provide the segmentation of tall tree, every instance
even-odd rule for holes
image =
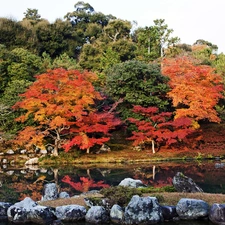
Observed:
[[[164,56],[165,52],[164,52],[169,46],[174,45],[178,43],[180,39],[177,37],[171,37],[172,32],[173,34],[173,29],[169,29],[167,24],[166,24],[164,19],[156,19],[158,20],[154,20],[154,25],[149,27],[141,28],[139,28],[134,32],[133,37],[134,41],[137,43],[138,49],[137,51],[138,59],[146,61],[153,60]]]
[[[32,117],[36,124],[32,126],[27,126],[24,130],[20,131],[15,142],[20,145],[26,145],[30,147],[34,145],[42,146],[46,143],[46,139],[50,139],[49,143],[55,148],[53,154],[57,156],[60,148],[66,149],[67,151],[74,146],[77,146],[81,149],[86,149],[87,151],[96,144],[102,144],[109,140],[109,131],[121,122],[114,118],[113,114],[102,112],[98,112],[95,106],[95,101],[101,99],[100,95],[94,88],[92,84],[97,78],[95,74],[88,72],[84,72],[82,73],[77,70],[56,69],[37,76],[37,79],[22,96],[23,100],[15,104],[14,109],[20,108],[26,110],[26,114],[19,117],[17,120],[23,122]]]
[[[28,8],[26,12],[24,14],[25,17],[22,19],[26,19],[32,21],[33,25],[39,21],[41,20],[41,16],[42,15],[38,14],[38,10],[36,9],[34,9]]]
[[[213,122],[219,122],[220,120],[215,109],[216,103],[217,105],[219,99],[223,97],[222,94],[223,88],[222,81],[222,77],[214,72],[214,69],[209,66],[200,65],[198,66],[194,65],[190,58],[184,57],[180,57],[173,59],[165,59],[162,64],[162,73],[170,78],[169,84],[172,90],[168,92],[168,96],[172,99],[173,105],[176,110],[176,114],[175,118],[186,117],[190,117],[196,121],[203,120],[207,120]]]
[[[139,105],[147,107],[150,106],[156,106],[163,110],[164,110],[168,104],[168,102],[165,96],[169,88],[167,84],[168,79],[161,74],[159,65],[155,64],[146,64],[146,63],[134,60],[126,61],[127,62],[117,64],[108,69],[106,73],[106,90],[110,96],[116,101],[123,101],[119,106],[120,111],[124,119],[130,117],[132,105]]]

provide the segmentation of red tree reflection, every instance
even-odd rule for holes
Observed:
[[[90,188],[96,188],[94,187],[101,188],[106,188],[110,186],[108,184],[104,184],[104,181],[100,181],[96,182],[92,179],[91,179],[84,177],[80,177],[80,182],[73,182],[70,176],[67,175],[63,177],[62,182],[67,183],[70,185],[76,190],[81,192],[85,192],[89,191]]]

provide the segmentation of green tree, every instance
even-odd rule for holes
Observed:
[[[172,46],[179,42],[180,39],[177,37],[171,37],[172,32],[173,34],[173,29],[169,29],[167,24],[166,24],[164,19],[158,19],[153,21],[154,25],[149,27],[141,28],[137,29],[133,36],[135,42],[136,40],[138,47],[138,53],[137,51],[138,57],[142,60],[147,61],[156,59],[164,56],[165,52],[165,49],[172,45]]]
[[[33,25],[39,21],[41,20],[41,16],[42,15],[38,14],[38,10],[36,9],[34,9],[28,8],[26,12],[24,14],[25,17],[22,19],[26,19],[32,21]]]
[[[32,83],[32,82],[25,80],[14,80],[9,83],[4,92],[0,100],[0,129],[5,132],[4,133],[5,138],[6,137],[10,137],[15,134],[18,130],[22,129],[26,124],[16,123],[15,120],[18,116],[20,116],[22,112],[21,110],[15,111],[12,107],[15,103],[21,100],[20,94],[24,93],[27,87],[29,87]]]
[[[0,43],[4,44],[9,50],[13,50],[11,49],[18,47],[22,47],[27,46],[27,41],[30,36],[31,36],[31,32],[25,27],[23,26],[18,22],[12,19],[2,18],[0,18]]]
[[[169,89],[167,83],[168,79],[161,74],[160,70],[160,66],[156,64],[147,64],[140,61],[132,60],[122,63],[116,64],[107,70],[106,75],[106,90],[110,97],[112,97],[114,101],[119,102],[123,102],[119,104],[118,108],[123,118],[125,119],[131,116],[131,111],[132,105],[140,105],[146,107],[153,106],[157,106],[160,110],[164,110],[168,104],[168,102],[165,96]]]

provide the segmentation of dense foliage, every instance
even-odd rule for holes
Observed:
[[[15,142],[21,146],[33,149],[37,146],[44,149],[48,145],[53,145],[55,156],[61,150],[76,150],[85,149],[88,153],[95,145],[99,146],[106,142],[110,141],[111,130],[124,132],[126,136],[136,144],[149,141],[167,145],[184,142],[187,136],[200,127],[202,122],[207,123],[211,122],[218,123],[225,119],[224,98],[225,64],[225,57],[223,53],[217,54],[218,46],[202,39],[197,40],[193,45],[179,44],[179,38],[172,36],[173,30],[169,28],[164,19],[155,19],[152,26],[134,28],[131,21],[119,19],[112,15],[107,15],[96,11],[90,4],[79,1],[74,6],[74,10],[64,15],[64,19],[57,19],[52,23],[41,17],[37,9],[28,8],[22,21],[16,21],[10,18],[0,18],[0,139],[11,140],[15,134]],[[126,128],[122,131],[121,124]]]

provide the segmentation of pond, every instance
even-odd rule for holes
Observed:
[[[190,177],[202,188],[204,192],[213,193],[225,193],[225,179],[219,179],[225,177],[225,163],[218,161],[179,161],[175,162],[148,163],[142,164],[111,164],[85,165],[74,166],[70,165],[56,168],[48,166],[44,167],[33,166],[18,168],[7,165],[2,165],[0,172],[0,201],[4,200],[9,197],[11,201],[13,197],[22,198],[25,196],[29,196],[36,200],[40,200],[40,198],[44,183],[55,182],[60,186],[61,191],[67,191],[71,196],[85,192],[111,186],[117,186],[123,179],[128,177],[141,180],[145,184],[149,186],[158,187],[172,185],[172,179],[177,172],[183,172],[186,176]]]
[[[174,162],[170,162],[135,164],[109,164],[87,165],[70,165],[56,168],[49,166],[42,167],[32,166],[19,168],[8,165],[2,165],[0,172],[0,201],[16,202],[28,196],[37,201],[41,199],[43,185],[50,182],[56,182],[60,187],[61,191],[66,191],[71,196],[92,190],[98,190],[105,187],[113,186],[117,186],[123,179],[128,177],[141,180],[145,184],[149,186],[159,187],[172,185],[172,179],[177,172],[183,172],[186,176],[190,177],[202,188],[204,192],[213,193],[225,193],[225,167],[225,163],[218,161],[178,161]],[[207,221],[199,221],[188,223],[184,221],[182,222],[165,223],[168,225],[175,224],[179,225],[192,224],[205,224],[212,224]]]

